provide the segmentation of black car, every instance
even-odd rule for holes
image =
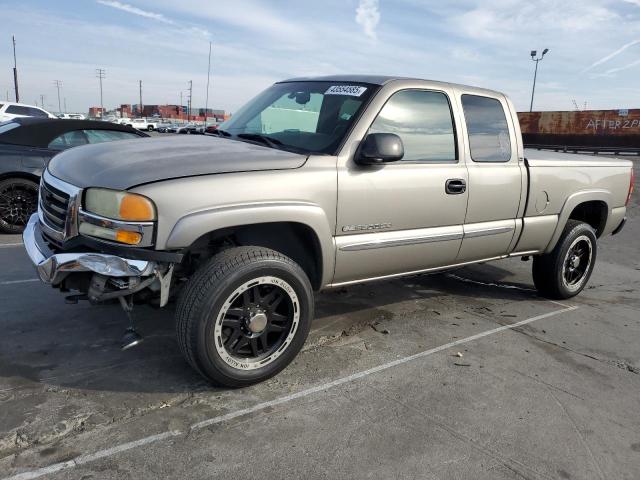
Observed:
[[[120,140],[148,137],[149,136],[128,126],[99,121],[35,118],[17,118],[0,124],[0,231],[6,233],[21,233],[31,214],[37,210],[38,188],[40,177],[49,160],[62,150],[82,145]]]

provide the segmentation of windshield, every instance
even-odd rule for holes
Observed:
[[[227,121],[219,125],[219,134],[229,134],[234,138],[250,141],[257,141],[272,147],[301,152],[334,155],[368,100],[379,87],[371,84],[321,81],[323,82],[288,82],[275,84],[260,94],[243,107]]]

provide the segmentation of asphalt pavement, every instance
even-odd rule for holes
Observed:
[[[556,303],[538,297],[532,289],[531,263],[514,259],[464,268],[452,272],[367,284],[321,293],[317,299],[317,313],[309,340],[294,363],[274,379],[249,388],[234,390],[212,388],[190,369],[180,355],[173,331],[173,309],[138,308],[136,314],[145,339],[141,346],[121,353],[118,346],[127,321],[119,306],[66,305],[62,294],[38,282],[17,236],[0,236],[0,480],[41,478],[64,479],[336,478],[503,479],[638,479],[640,475],[640,233],[637,195],[632,201],[627,227],[618,235],[600,241],[596,268],[587,290],[572,300]]]

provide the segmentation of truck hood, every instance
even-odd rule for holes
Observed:
[[[249,171],[294,169],[303,166],[308,156],[274,149],[250,143],[206,135],[192,136],[193,135],[177,136],[172,136],[110,142],[73,148],[56,155],[50,163],[48,169],[55,177],[81,188],[96,187],[124,190],[138,185],[176,178],[203,175]]]

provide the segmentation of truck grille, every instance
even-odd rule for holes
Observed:
[[[64,233],[65,229],[67,213],[70,200],[70,195],[55,188],[43,180],[40,187],[40,207],[42,214],[41,218],[49,227],[58,232]]]

